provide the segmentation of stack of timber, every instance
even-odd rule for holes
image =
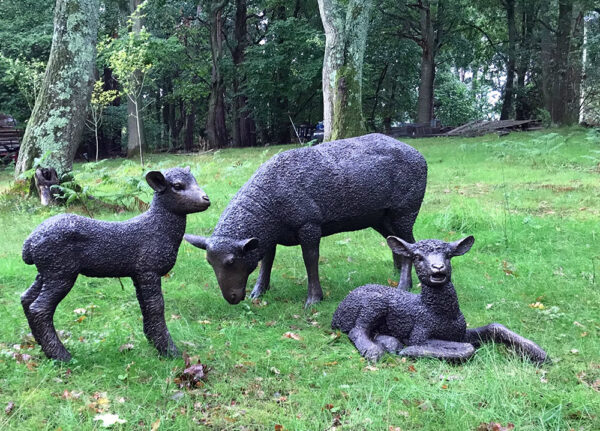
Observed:
[[[16,160],[20,146],[20,142],[22,135],[22,131],[16,129],[16,121],[10,116],[0,113],[0,160],[4,160],[9,159]]]
[[[429,123],[405,123],[396,127],[392,127],[385,133],[390,136],[395,138],[408,137],[416,138],[423,137],[444,136],[447,131],[451,130],[451,128],[442,126],[436,119]]]
[[[502,135],[510,133],[511,131],[520,130],[522,131],[527,130],[538,130],[542,128],[540,122],[536,120],[500,120],[494,121],[476,120],[453,129],[446,133],[445,136],[464,136],[469,137],[480,136],[491,133],[498,133]]]

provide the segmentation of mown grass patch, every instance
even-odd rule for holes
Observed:
[[[471,233],[477,239],[471,252],[454,260],[454,279],[462,309],[471,327],[498,321],[543,346],[555,362],[538,368],[521,360],[502,346],[485,345],[470,362],[460,365],[387,356],[379,364],[367,364],[344,336],[330,330],[331,317],[338,303],[352,288],[367,283],[385,283],[396,280],[390,252],[381,236],[370,230],[339,234],[322,240],[320,272],[325,301],[305,311],[306,275],[299,248],[279,247],[274,265],[271,289],[262,300],[230,306],[222,297],[203,252],[184,242],[174,269],[163,281],[168,326],[178,346],[210,367],[205,383],[193,389],[180,388],[176,382],[183,369],[183,359],[161,359],[143,337],[140,313],[131,281],[81,277],[57,311],[55,322],[75,360],[65,365],[48,361],[32,343],[18,297],[34,280],[35,270],[20,259],[22,241],[39,222],[65,208],[40,208],[35,200],[5,192],[13,189],[10,171],[0,172],[0,224],[3,233],[0,263],[0,429],[96,429],[101,424],[93,419],[100,413],[112,413],[127,421],[114,429],[333,429],[474,430],[483,423],[515,424],[516,430],[600,429],[600,311],[600,159],[597,133],[580,129],[565,129],[553,132],[514,133],[506,137],[489,136],[469,139],[425,139],[408,141],[424,154],[429,164],[429,184],[422,210],[415,226],[415,237],[453,240]],[[208,211],[188,217],[188,233],[209,234],[229,200],[260,164],[285,147],[225,150],[197,155],[149,156],[149,169],[189,165],[213,203]],[[95,217],[112,220],[127,219],[138,212],[133,195],[148,203],[151,190],[139,182],[144,171],[133,163],[110,159],[97,166],[76,165],[77,179],[94,195],[110,201],[110,205],[88,202]],[[86,214],[77,203],[67,210]]]

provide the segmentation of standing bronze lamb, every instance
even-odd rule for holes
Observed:
[[[409,242],[414,242],[413,226],[421,205],[426,187],[427,166],[422,154],[408,145],[381,134],[371,134],[366,136],[330,142],[316,146],[296,149],[279,153],[261,166],[233,198],[223,213],[210,238],[186,234],[185,239],[195,246],[207,250],[207,260],[212,265],[224,298],[232,304],[237,304],[245,298],[248,277],[262,260],[259,276],[251,294],[253,298],[260,297],[268,288],[277,243],[288,246],[300,245],[308,276],[308,291],[307,306],[321,300],[323,296],[318,274],[319,245],[321,237],[341,232],[372,227],[385,237],[392,235],[398,236]],[[409,290],[411,285],[411,260],[395,252],[394,263],[401,272],[399,288]]]
[[[475,348],[485,341],[492,341],[510,346],[535,363],[542,363],[548,359],[545,351],[536,344],[496,323],[473,329],[466,329],[465,319],[459,308],[456,292],[451,280],[450,258],[468,253],[475,240],[472,236],[450,243],[438,240],[424,240],[411,245],[399,238],[391,236],[386,239],[393,252],[411,258],[422,286],[421,294],[415,294],[381,285],[364,285],[350,292],[337,308],[332,319],[332,329],[338,329],[347,334],[363,357],[376,361],[386,352],[412,357],[432,357],[449,360],[466,360],[474,354]]]
[[[179,247],[185,231],[187,214],[203,211],[209,207],[210,201],[205,193],[198,185],[189,168],[173,168],[164,172],[152,171],[146,175],[147,183],[156,191],[149,210],[139,216],[123,222],[109,222],[96,220],[72,214],[63,214],[52,217],[40,224],[25,241],[23,248],[23,261],[37,266],[38,274],[33,284],[21,297],[23,308],[34,337],[49,358],[67,361],[72,357],[59,339],[54,328],[53,318],[57,305],[69,292],[79,274],[94,277],[131,277],[135,286],[143,317],[144,333],[162,355],[177,355],[178,351],[168,331],[164,317],[164,305],[160,277],[168,273],[175,263]]]

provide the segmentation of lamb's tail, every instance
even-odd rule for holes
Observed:
[[[31,245],[31,239],[29,236],[25,241],[23,245],[22,254],[22,258],[25,263],[31,266],[34,262],[32,254]]]

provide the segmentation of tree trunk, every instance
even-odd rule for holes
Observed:
[[[529,119],[531,116],[531,105],[529,102],[529,95],[526,89],[526,77],[530,67],[532,52],[532,44],[534,28],[537,18],[536,14],[537,6],[534,2],[527,0],[521,2],[522,13],[520,41],[518,60],[518,64],[516,68],[517,84],[515,94],[515,119],[520,120]]]
[[[222,14],[223,9],[227,4],[227,0],[223,0],[218,2],[212,1],[210,13],[211,21],[210,27],[212,67],[211,80],[211,88],[208,105],[206,133],[210,148],[222,148],[226,146],[228,141],[225,117],[224,92],[224,82],[221,69],[221,65],[223,54],[223,38],[222,29],[224,20]]]
[[[194,136],[195,121],[196,113],[196,104],[192,103],[186,117],[185,133],[184,140],[184,149],[186,152],[190,152],[193,150]]]
[[[335,140],[360,135],[366,132],[362,110],[362,74],[364,54],[369,24],[369,18],[373,0],[318,0],[320,13],[326,36],[326,42],[323,68],[324,132],[324,140]]]
[[[140,113],[142,107],[140,94],[131,94],[127,96],[128,106],[128,135],[127,158],[140,157],[141,160],[143,152],[147,150],[144,137],[144,129],[143,120]],[[135,33],[140,33],[142,26],[141,19],[137,13],[135,13],[138,7],[144,0],[129,0],[130,12],[133,16],[132,31]],[[141,72],[136,70],[134,73],[135,77],[133,82],[142,82],[142,77]]]
[[[425,1],[420,11],[420,30],[422,37],[421,47],[422,51],[420,70],[420,80],[418,92],[417,113],[417,123],[429,123],[433,117],[433,102],[435,74],[435,58],[437,51],[435,33],[431,17],[431,11],[429,1]]]
[[[506,67],[506,81],[503,94],[503,101],[500,120],[507,120],[512,116],[513,110],[514,87],[516,60],[516,47],[517,35],[515,17],[515,0],[504,0],[507,15],[508,33],[508,49]]]
[[[55,168],[59,176],[71,170],[74,156],[81,139],[92,88],[96,54],[95,50],[99,18],[98,12],[99,6],[98,0],[57,0],[54,17],[54,31],[52,45],[43,83],[25,132],[15,170],[16,176],[33,167],[35,158],[43,157],[42,166]]]
[[[233,105],[233,124],[232,128],[233,142],[233,147],[243,147],[254,146],[256,142],[255,123],[247,109],[247,99],[246,95],[242,93],[242,84],[245,78],[243,74],[242,68],[245,58],[245,50],[248,44],[247,19],[247,0],[236,0],[236,13],[234,34],[235,38],[235,45],[232,51],[233,62],[235,71],[233,81],[234,100]]]

